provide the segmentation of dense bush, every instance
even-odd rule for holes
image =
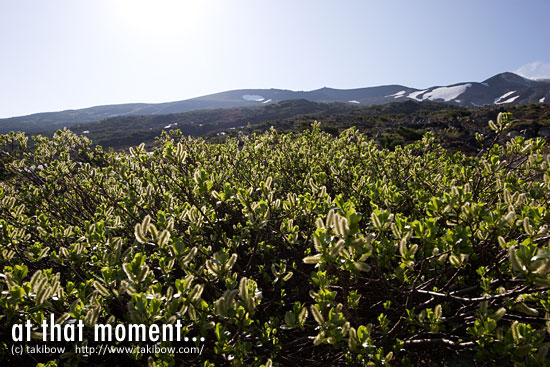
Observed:
[[[203,355],[84,355],[72,352],[59,356],[36,355],[19,357],[3,352],[2,359],[14,363],[55,360],[66,365],[108,365],[126,362],[136,365],[232,365],[236,366],[285,365],[495,365],[548,366],[550,299],[549,201],[550,167],[544,140],[514,139],[505,146],[491,145],[475,157],[445,151],[429,134],[415,144],[390,150],[382,149],[352,128],[335,137],[315,127],[300,134],[269,133],[211,144],[172,133],[161,138],[153,152],[137,146],[126,153],[106,152],[68,131],[59,131],[51,140],[37,137],[31,151],[23,134],[1,135],[0,236],[2,275],[0,279],[0,331],[4,348],[10,345],[11,325],[30,319],[36,327],[52,313],[60,323],[83,319],[88,328],[97,323],[171,323],[182,319],[184,335],[205,337]],[[502,117],[490,126],[499,134],[505,127]],[[87,342],[66,343],[70,350],[79,344],[93,344],[87,328]]]

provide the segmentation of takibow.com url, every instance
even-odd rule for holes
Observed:
[[[154,345],[136,346],[117,346],[102,344],[95,346],[75,346],[75,353],[85,355],[125,354],[131,353],[150,354],[197,354],[201,355],[204,347],[204,343],[200,346],[182,346],[178,347]]]
[[[134,353],[149,354],[157,353],[164,354],[202,354],[204,347],[204,343],[200,346],[165,347],[158,345],[128,346],[120,346],[104,344],[101,344],[96,346],[75,346],[74,353],[85,355],[93,355],[122,354]],[[62,354],[70,350],[65,347],[56,347],[45,345],[17,345],[15,344],[11,346],[11,353],[14,355],[21,355],[25,353],[30,354]]]

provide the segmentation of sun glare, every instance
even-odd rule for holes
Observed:
[[[111,2],[115,8],[118,19],[128,28],[133,32],[145,33],[151,36],[165,36],[186,33],[192,30],[200,20],[206,3],[205,1],[171,0],[119,0]]]

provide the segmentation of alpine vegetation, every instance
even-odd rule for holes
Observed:
[[[28,324],[33,342],[42,340],[41,325],[53,317],[58,325],[83,324],[81,339],[47,343],[48,348],[65,346],[65,353],[14,356],[1,351],[0,359],[11,362],[48,365],[130,365],[169,366],[186,364],[199,366],[374,365],[486,365],[547,366],[550,341],[550,170],[548,148],[543,138],[529,139],[518,136],[503,144],[499,138],[511,123],[506,113],[490,124],[493,134],[479,137],[478,155],[446,151],[429,132],[413,144],[385,150],[352,127],[336,137],[322,131],[318,123],[300,133],[282,133],[272,129],[264,134],[242,135],[217,144],[185,136],[175,129],[165,133],[148,151],[143,144],[123,152],[105,151],[85,137],[61,129],[51,139],[15,133],[0,136],[0,334],[3,350],[11,348],[14,325]],[[122,338],[113,333],[107,347],[130,347],[119,354],[82,353],[83,348],[105,348],[93,335],[95,329],[139,333],[140,338]],[[197,348],[201,353],[148,353],[152,340],[156,350],[174,351],[173,347]],[[159,330],[167,334],[172,324],[181,339],[159,337]]]

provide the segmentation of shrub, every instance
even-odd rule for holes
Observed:
[[[182,137],[176,130],[164,135],[151,152],[139,145],[126,153],[106,152],[68,131],[58,131],[51,140],[35,136],[33,149],[28,149],[23,134],[0,136],[5,168],[9,173],[0,184],[0,235],[2,276],[0,280],[0,325],[3,347],[9,348],[12,325],[30,319],[35,331],[52,313],[59,323],[82,320],[86,326],[85,341],[66,344],[69,350],[64,355],[2,356],[7,362],[82,364],[137,363],[161,366],[188,363],[198,365],[429,365],[461,362],[526,366],[548,365],[550,302],[549,200],[550,169],[545,141],[517,138],[502,146],[494,144],[475,157],[444,151],[429,133],[416,143],[390,151],[378,147],[353,127],[334,137],[315,127],[298,134],[282,134],[272,130],[264,134],[227,139],[224,144],[207,144],[203,140]],[[77,346],[98,344],[89,335],[94,324],[170,324],[182,320],[184,336],[206,338],[202,355],[163,354],[82,355],[75,351]],[[492,125],[498,134],[506,127],[502,116]],[[135,347],[140,342],[111,342]],[[160,342],[163,347],[179,343]]]

